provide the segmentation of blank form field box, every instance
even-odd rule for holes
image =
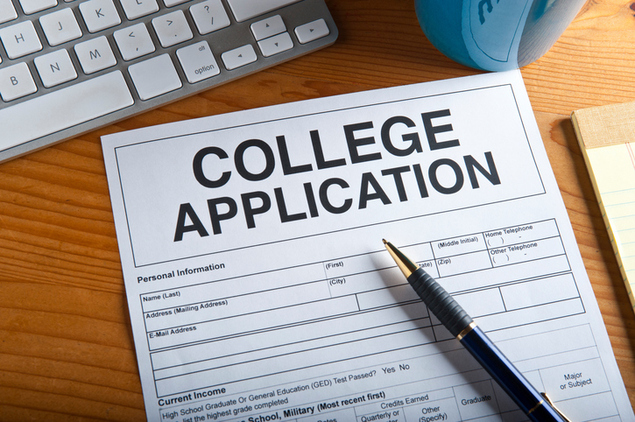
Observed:
[[[406,302],[416,301],[420,302],[421,300],[413,289],[409,284],[407,284],[379,290],[369,292],[356,294],[360,310],[366,310],[388,306]],[[420,307],[425,308],[425,305],[421,301]]]
[[[455,298],[468,314],[474,318],[476,317],[488,315],[505,312],[505,308],[499,289],[496,288],[456,295]]]
[[[580,297],[572,274],[566,274],[564,275],[537,280],[501,287],[501,292],[506,306],[508,310],[513,310],[571,299]]]
[[[500,340],[497,335],[492,335],[492,339],[508,358],[512,361],[517,363],[518,369],[522,371],[539,369],[544,366],[554,366],[554,362],[557,362],[555,356],[559,355],[591,348],[595,346],[593,335],[588,325],[581,325],[559,330],[541,333],[504,340]],[[547,388],[546,379],[543,379]],[[532,363],[531,360],[537,360]]]

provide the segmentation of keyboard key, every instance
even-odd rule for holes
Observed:
[[[228,0],[229,5],[237,21],[241,22],[279,8],[299,1],[301,0],[256,0],[258,1],[250,0]]]
[[[0,24],[10,21],[17,18],[18,16],[14,7],[11,0],[0,0]]]
[[[176,5],[184,3],[190,0],[164,0],[164,3],[166,7],[172,7]]]
[[[57,0],[19,0],[24,13],[28,14],[32,14],[53,7],[57,5]]]
[[[2,135],[0,145],[1,150],[38,138],[110,113],[132,105],[133,101],[125,81],[120,71],[116,71],[32,99],[0,110],[0,120],[2,124]]]
[[[261,40],[281,33],[286,31],[286,27],[280,15],[276,15],[265,19],[251,24],[251,29],[254,36],[256,40]]]
[[[143,100],[147,100],[168,92],[178,89],[182,86],[180,79],[169,55],[164,54],[159,56],[131,65],[128,70],[139,96]]]
[[[124,60],[128,61],[155,51],[155,46],[144,23],[140,23],[124,29],[113,32],[115,40]]]
[[[194,83],[219,74],[220,70],[206,40],[177,50],[177,55],[189,83]]]
[[[26,63],[20,63],[0,70],[0,95],[4,101],[10,101],[27,95],[36,92],[37,88]],[[6,122],[0,118],[2,125],[2,131],[4,136],[4,126]]]
[[[180,9],[173,12],[153,19],[152,22],[153,26],[161,44],[164,48],[169,47],[190,39],[193,38],[193,34],[185,17],[184,13]]]
[[[79,44],[75,45],[75,51],[84,72],[84,73],[89,74],[102,70],[115,65],[116,61],[115,57],[105,36],[101,36]]]
[[[81,38],[82,32],[74,15],[70,8],[67,8],[42,16],[39,20],[48,42],[52,46],[56,46],[74,39]]]
[[[258,42],[258,45],[264,57],[269,57],[275,55],[293,48],[293,42],[288,32],[284,32],[284,33],[268,38]]]
[[[34,62],[43,84],[48,88],[77,78],[77,74],[68,53],[65,49],[62,49],[42,56],[36,57]]]
[[[326,23],[323,18],[297,27],[296,26],[295,32],[297,37],[300,43],[305,44],[320,38],[327,36],[330,32]]]
[[[23,21],[23,22],[7,27],[0,29],[0,38],[5,48],[7,54],[9,58],[14,59],[24,56],[42,49],[42,45],[31,21]]]
[[[190,7],[190,12],[194,20],[196,27],[201,35],[207,34],[226,27],[230,26],[230,20],[220,0],[208,0],[201,3],[198,3]]]
[[[117,25],[121,23],[121,20],[112,0],[90,0],[80,4],[79,9],[90,33],[94,33]]]
[[[222,54],[221,57],[225,66],[228,70],[232,70],[243,66],[256,61],[257,59],[256,53],[251,45],[247,44],[238,48],[228,51]]]
[[[156,0],[120,0],[121,4],[128,19],[131,20],[157,12],[160,9]]]

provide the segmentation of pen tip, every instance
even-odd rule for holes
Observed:
[[[411,261],[397,248],[392,244],[384,239],[382,239],[386,248],[399,267],[407,278],[414,272],[417,270],[418,266]]]
[[[385,240],[387,239],[382,239],[383,243],[385,244],[389,243]]]

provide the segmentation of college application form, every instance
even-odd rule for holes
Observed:
[[[418,298],[384,248],[382,238],[387,238],[442,284],[535,387],[546,394],[571,421],[631,421],[635,420],[519,71],[512,71],[330,97],[192,120],[110,135],[102,138],[104,155],[147,417],[149,421],[350,422],[522,421],[527,418]]]

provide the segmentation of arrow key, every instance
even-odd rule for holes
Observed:
[[[301,44],[305,44],[320,38],[327,36],[330,32],[326,23],[323,18],[318,20],[299,26],[295,28],[295,33],[298,39]]]
[[[293,48],[293,43],[289,33],[285,32],[284,33],[274,36],[258,42],[258,45],[264,57],[268,57],[282,52]]]
[[[257,60],[257,56],[255,51],[252,45],[247,44],[232,50],[227,51],[220,56],[227,70],[232,70],[244,66]]]
[[[250,27],[255,38],[258,41],[286,31],[286,27],[280,15],[275,15],[268,18],[252,23]]]

